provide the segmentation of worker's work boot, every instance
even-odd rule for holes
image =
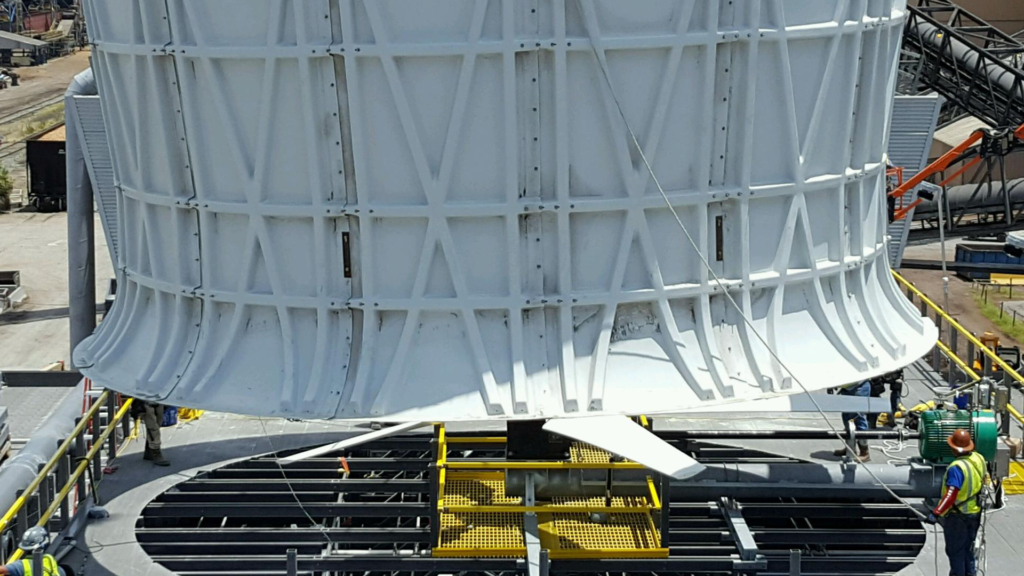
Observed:
[[[162,454],[161,449],[152,449],[147,446],[144,453],[144,460],[152,462],[154,465],[166,467],[170,465],[170,463]]]
[[[864,445],[859,448],[859,453],[856,460],[860,462],[866,462],[870,461],[870,452],[868,446]],[[833,455],[837,457],[845,458],[849,451],[846,448],[842,449],[834,450]]]

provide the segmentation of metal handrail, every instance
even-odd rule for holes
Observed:
[[[969,377],[970,377],[972,382],[977,382],[982,378],[954,351],[941,341],[937,341],[936,345],[943,354],[951,361],[955,364]]]
[[[72,443],[92,420],[98,410],[107,402],[109,393],[105,390],[93,405],[83,416],[80,421],[69,435],[59,446],[56,452],[43,467],[38,474],[0,520],[0,534],[7,528],[20,511],[27,503],[29,499],[38,489],[47,476],[52,472],[59,462],[66,454]],[[131,405],[129,400],[125,405]]]
[[[998,366],[1007,374],[1024,386],[1024,378],[1001,358],[986,346],[982,342],[918,289],[911,283],[895,271],[892,271],[893,276],[910,291],[918,297],[940,317],[947,322],[968,340],[973,345],[991,359],[994,364]]]
[[[125,418],[134,400],[126,397],[115,411],[117,396],[115,392],[103,391],[85,412],[65,440],[60,443],[56,451],[46,463],[40,467],[40,471],[0,519],[0,534],[4,534],[5,541],[8,528],[12,528],[15,541],[28,527],[29,516],[38,514],[35,525],[51,530],[53,517],[60,510],[58,530],[73,525],[79,516],[81,505],[92,493],[86,485],[83,475],[92,465],[94,478],[93,492],[100,479],[101,453],[105,444],[109,444],[109,459],[114,458],[117,452],[115,432],[119,424],[128,424]],[[22,557],[22,552],[16,550],[10,558],[2,558],[6,552],[6,544],[0,552],[0,564],[16,561]],[[108,410],[108,418],[105,426],[101,425],[99,412],[105,405]],[[58,487],[50,484],[49,479],[56,469],[56,485],[63,483],[58,492],[52,492]],[[86,429],[92,425],[91,445],[87,451]],[[34,512],[28,506],[34,499],[38,504]],[[77,496],[73,501],[70,496],[73,488],[77,488]],[[71,512],[71,506],[75,506],[75,513]]]
[[[50,519],[60,506],[92,461],[100,452],[111,433],[115,431],[118,424],[130,408],[133,399],[129,398],[123,404],[116,414],[109,420],[105,429],[98,439],[94,439],[92,446],[85,456],[78,464],[74,472],[69,478],[47,510],[40,517],[35,526],[46,527]],[[7,562],[14,562],[20,560],[24,553],[19,547]],[[97,402],[94,407],[99,406],[103,402]],[[104,396],[110,393],[105,391]]]
[[[1019,422],[1024,426],[1024,416],[1011,405],[1007,403],[1007,409],[1010,414]]]

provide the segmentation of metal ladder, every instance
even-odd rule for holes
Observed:
[[[905,180],[911,178],[926,166],[940,111],[944,102],[942,97],[935,95],[923,96],[897,96],[894,101],[890,136],[887,153],[891,164],[903,168]],[[899,268],[907,241],[914,212],[912,208],[904,217],[891,223],[888,228],[888,252],[890,267]],[[902,201],[904,205],[913,205],[917,198],[917,187],[906,194]]]

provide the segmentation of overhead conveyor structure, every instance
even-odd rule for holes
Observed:
[[[909,94],[929,89],[941,95],[948,101],[939,123],[952,121],[963,115],[972,115],[991,128],[976,130],[962,143],[903,183],[889,195],[905,201],[905,209],[896,218],[912,218],[912,210],[930,198],[922,197],[907,201],[906,195],[932,176],[941,173],[939,185],[944,187],[977,166],[973,179],[980,180],[966,202],[956,202],[961,207],[954,213],[949,213],[950,199],[945,194],[943,198],[950,228],[960,225],[965,215],[976,212],[976,203],[995,194],[1002,200],[1002,223],[1010,226],[1021,214],[1014,215],[1015,205],[1005,183],[1005,156],[1020,148],[1024,127],[1024,44],[962,8],[943,0],[919,0],[918,6],[909,6],[904,36],[901,89]],[[987,185],[988,195],[980,193]]]
[[[904,54],[914,55],[916,65],[903,65],[912,83],[918,83],[939,93],[965,113],[975,116],[994,127],[1018,126],[1024,123],[1024,45],[1018,40],[961,8],[944,0],[919,0],[918,6],[909,6],[903,44]]]

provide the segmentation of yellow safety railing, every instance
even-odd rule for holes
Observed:
[[[93,445],[80,462],[45,512],[40,517],[35,526],[46,527],[50,519],[59,508],[79,479],[85,472],[92,461],[100,452],[108,438],[116,430],[117,425],[128,411],[132,403],[132,399],[127,399],[116,414],[111,418],[102,434],[93,441]],[[18,561],[24,553],[19,547],[8,561],[11,562]],[[110,392],[104,392],[105,396]]]
[[[1020,423],[1024,426],[1024,416],[1011,405],[1007,404],[1007,409],[1010,414]]]
[[[892,271],[893,277],[909,291],[919,298],[923,303],[934,311],[941,319],[947,323],[963,336],[980,351],[990,358],[993,364],[998,367],[1020,384],[1024,385],[1024,378],[993,351],[984,345],[981,341],[911,283],[895,271]],[[939,342],[940,348],[945,348],[944,352],[950,351],[942,341],[942,334],[940,333]],[[958,356],[953,353],[948,355],[952,357]]]
[[[65,440],[59,446],[54,454],[40,470],[38,474],[0,519],[0,534],[5,531],[39,490],[43,483],[68,453],[76,439],[82,436],[86,427],[96,421],[96,415],[101,408],[110,403],[112,392],[104,391],[94,402]],[[130,408],[133,399],[127,398],[118,411],[109,420],[101,435],[93,438],[92,446],[78,463],[75,469],[48,507],[40,516],[36,525],[45,527],[70,493],[93,460],[99,454],[110,435],[115,431],[118,424]],[[22,557],[22,552],[19,548],[5,563],[16,561]]]
[[[971,366],[970,366],[954,351],[949,348],[946,344],[939,340],[936,345],[942,353],[962,371],[969,377],[972,382],[980,381],[980,377]]]

